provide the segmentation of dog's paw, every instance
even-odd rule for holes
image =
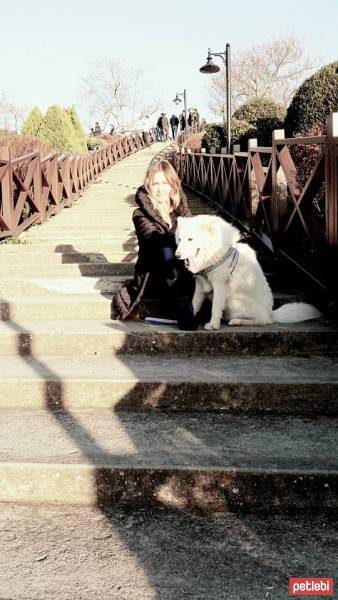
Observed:
[[[242,323],[244,322],[240,319],[236,319],[237,318],[233,319],[232,318],[229,322],[228,320],[228,325],[231,326],[236,326],[244,324]]]
[[[209,321],[211,322],[207,323],[204,325],[204,329],[209,331],[212,330],[216,330],[220,329],[220,322]]]

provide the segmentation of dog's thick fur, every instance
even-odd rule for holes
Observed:
[[[195,217],[185,218],[179,217],[177,222],[176,239],[177,244],[176,257],[185,261],[185,265],[191,272],[196,274],[196,287],[192,303],[195,315],[199,312],[206,296],[212,298],[212,312],[210,322],[205,325],[206,330],[219,329],[223,313],[229,325],[262,325],[275,322],[284,323],[298,322],[322,316],[316,308],[308,304],[300,302],[286,304],[273,311],[273,299],[270,287],[258,262],[254,251],[247,243],[239,243],[240,233],[236,228],[219,217],[207,215],[200,215]],[[238,248],[238,262],[231,273],[231,257],[223,261],[222,259],[230,248]],[[216,267],[212,270],[208,271],[209,267]]]

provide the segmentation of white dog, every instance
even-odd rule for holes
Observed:
[[[177,222],[176,239],[177,244],[176,257],[185,261],[186,267],[196,275],[196,286],[192,302],[195,316],[199,311],[205,298],[212,297],[212,312],[210,322],[205,325],[206,330],[219,329],[223,311],[229,325],[262,325],[275,322],[284,323],[298,322],[322,316],[316,308],[308,304],[297,302],[284,305],[277,310],[273,310],[273,298],[270,287],[258,262],[254,250],[244,243],[239,243],[239,230],[218,216],[201,215],[189,218],[179,217]]]

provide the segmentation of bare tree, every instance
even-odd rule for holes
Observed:
[[[99,121],[103,131],[109,123],[113,119],[119,129],[124,130],[134,128],[136,123],[146,115],[154,114],[160,105],[159,101],[148,100],[143,78],[144,72],[139,69],[127,69],[113,61],[101,61],[94,64],[90,72],[84,80],[84,95],[86,102],[86,110],[91,123]]]
[[[17,107],[14,103],[9,100],[4,92],[0,90],[0,129],[11,131],[19,132],[23,123],[25,117],[25,113],[24,109]]]
[[[289,103],[294,93],[302,81],[311,74],[315,67],[304,54],[304,50],[298,38],[293,36],[288,36],[274,39],[268,43],[256,45],[238,52],[233,56],[231,68],[232,90],[232,106],[234,110],[244,102],[256,97],[272,98],[280,104],[286,107]],[[217,113],[223,114],[226,103],[225,69],[221,69],[220,73],[212,79],[210,107]]]

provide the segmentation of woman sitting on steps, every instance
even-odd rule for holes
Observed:
[[[196,329],[196,324],[191,303],[194,290],[194,280],[191,274],[185,269],[182,261],[178,261],[175,257],[176,244],[175,239],[175,234],[178,216],[187,217],[191,216],[186,197],[182,190],[180,181],[173,167],[164,159],[150,165],[145,178],[144,185],[137,190],[135,200],[138,206],[133,213],[133,221],[138,240],[139,250],[133,280],[123,287],[115,294],[112,304],[112,319],[139,319],[142,311],[140,303],[141,299],[149,296],[159,300],[161,317],[177,319],[180,329]]]

